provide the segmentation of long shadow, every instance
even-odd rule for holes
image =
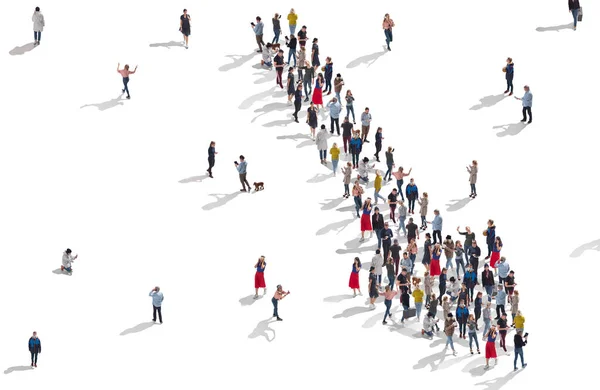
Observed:
[[[467,198],[450,200],[450,202],[454,202],[455,203],[446,204],[448,207],[446,211],[451,212],[457,211],[463,208],[469,203],[472,201],[472,198],[468,197]]]
[[[26,371],[33,370],[34,368],[30,366],[14,366],[7,368],[4,372],[4,374],[9,374],[15,371]]]
[[[251,74],[254,76],[261,76],[256,81],[255,79],[254,84],[263,84],[269,82],[274,82],[276,78],[275,72],[269,71],[267,71],[263,73],[261,72]]]
[[[301,139],[306,139],[310,140],[310,139],[309,135],[300,133],[299,133],[292,135],[287,135],[279,136],[275,137],[279,140],[286,140],[290,139],[296,141],[300,140]]]
[[[205,174],[201,176],[194,176],[184,179],[180,180],[179,183],[184,183],[182,184],[196,182],[198,183],[201,182],[209,177],[207,174]]]
[[[302,142],[297,145],[296,148],[303,148],[309,146],[315,146],[315,141],[314,141],[310,139],[307,140]]]
[[[340,198],[332,199],[325,199],[325,203],[319,203],[322,205],[321,210],[330,210],[335,208],[339,206],[345,199],[346,198],[341,197]]]
[[[370,328],[374,327],[377,323],[382,321],[385,311],[383,311],[375,314],[365,321],[365,323],[361,326],[364,328]]]
[[[264,100],[270,97],[273,97],[275,89],[275,87],[271,87],[271,88],[267,90],[251,96],[247,98],[243,101],[240,104],[238,108],[241,109],[247,109],[251,107],[256,102]]]
[[[485,357],[478,354],[476,358],[470,361],[461,371],[469,374],[474,377],[482,376],[487,372],[484,370],[485,362]]]
[[[354,298],[354,296],[349,294],[343,294],[345,295],[340,295],[327,297],[323,299],[324,302],[333,303],[339,303],[345,300]]]
[[[256,327],[248,337],[252,339],[260,337],[264,337],[268,342],[272,342],[276,336],[275,330],[268,325],[276,321],[271,318],[267,319],[259,322]],[[269,332],[272,332],[272,337],[269,337]]]
[[[312,184],[323,182],[327,180],[328,179],[333,177],[333,173],[329,173],[331,174],[316,174],[313,178],[309,179],[305,182],[309,183],[313,183]]]
[[[355,307],[349,308],[345,310],[341,313],[334,315],[332,318],[336,319],[341,318],[348,318],[359,314],[364,313],[371,311],[368,307],[360,306],[359,307]]]
[[[480,99],[480,103],[471,107],[470,110],[478,110],[482,108],[486,108],[491,107],[495,105],[506,98],[508,96],[503,94],[498,94],[500,95],[492,95],[484,97]]]
[[[121,93],[118,97],[104,102],[92,104],[87,104],[80,107],[80,109],[82,109],[88,107],[95,107],[100,111],[104,111],[115,107],[119,105],[124,105],[122,97],[123,93]]]
[[[203,206],[202,209],[205,210],[210,210],[223,206],[238,196],[243,192],[239,191],[231,194],[209,194],[217,199],[215,202],[209,203]]]
[[[266,123],[261,126],[265,127],[269,127],[267,128],[274,127],[286,127],[289,125],[295,124],[294,118],[290,117],[290,119],[282,120],[277,120]]]
[[[494,126],[493,129],[502,129],[503,131],[498,132],[496,135],[499,137],[503,137],[508,135],[513,136],[517,135],[523,130],[524,130],[527,125],[526,122],[519,122],[517,123],[509,124]]]
[[[253,52],[251,54],[245,55],[226,55],[225,57],[233,59],[233,62],[228,64],[223,65],[217,69],[220,70],[218,71],[224,72],[240,67],[240,66],[249,61],[259,53]]]
[[[569,257],[573,258],[580,257],[585,251],[589,250],[593,250],[600,251],[600,239],[582,245],[574,250]]]
[[[413,369],[421,369],[431,365],[431,371],[435,371],[439,369],[439,367],[445,360],[447,355],[446,350],[442,351],[420,359],[413,367]]]
[[[57,275],[61,275],[69,276],[73,275],[68,273],[68,272],[61,270],[61,268],[58,268],[54,270],[51,272]]]
[[[239,299],[240,304],[243,306],[250,306],[254,304],[257,301],[263,298],[263,295],[258,295],[260,296],[256,299],[254,299],[254,295],[250,295]]]
[[[137,325],[131,328],[129,328],[120,333],[121,337],[132,333],[138,333],[150,328],[156,324],[153,322],[145,322]]]
[[[517,371],[513,371],[502,377],[498,377],[493,379],[482,382],[476,383],[475,386],[484,386],[485,390],[498,390],[505,386],[510,380],[514,379],[516,375],[524,370],[519,370]]]
[[[573,28],[573,24],[571,23],[568,24],[555,26],[543,27],[538,27],[537,26],[536,31],[540,32],[544,32],[551,31],[560,32],[560,30],[571,29]]]
[[[182,42],[171,41],[169,42],[159,43],[155,43],[149,44],[149,47],[155,48],[156,47],[163,47],[169,49],[172,47],[184,47],[182,43]]]
[[[332,223],[320,229],[316,232],[317,237],[318,236],[327,234],[328,232],[335,231],[337,235],[338,234],[342,232],[346,227],[356,220],[356,219],[352,218],[354,219],[349,219],[337,222]]]
[[[256,113],[260,113],[259,115],[252,119],[251,123],[253,123],[260,117],[271,112],[278,111],[283,111],[288,110],[293,107],[291,106],[290,106],[285,103],[277,102],[273,102],[275,103],[270,103],[254,111]]]
[[[377,239],[374,235],[370,240],[374,240],[374,244],[368,247],[362,247],[359,245],[363,244],[357,239],[351,240],[345,243],[345,249],[337,249],[335,253],[342,254],[359,254],[367,252],[374,252],[377,248]]]
[[[387,49],[385,45],[383,47],[383,51],[379,51],[371,54],[359,57],[354,60],[353,60],[345,67],[350,68],[354,68],[362,64],[367,64],[367,67],[370,67],[374,63],[381,57],[387,53]]]
[[[14,56],[17,55],[22,55],[33,50],[36,47],[33,42],[21,46],[17,46],[11,50],[10,49],[9,54]]]

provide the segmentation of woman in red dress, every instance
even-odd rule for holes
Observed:
[[[489,369],[489,359],[494,358],[495,360],[495,365],[497,365],[497,356],[495,342],[497,333],[496,332],[496,326],[492,325],[487,335],[487,340],[485,350],[485,354],[486,364],[484,369]]]
[[[364,242],[364,235],[365,231],[369,231],[371,235],[373,230],[371,220],[371,198],[367,198],[365,202],[362,207],[362,211],[363,211],[361,219],[361,237],[360,242]]]
[[[442,250],[439,243],[436,243],[431,252],[430,274],[432,277],[438,276],[441,274],[440,263],[439,263],[442,251]]]
[[[496,265],[500,258],[500,253],[503,245],[500,237],[496,235],[495,241],[493,245],[492,252],[490,260],[490,265],[495,271],[496,269]]]
[[[264,277],[264,272],[266,265],[265,257],[261,256],[258,260],[254,267],[256,268],[255,279],[255,294],[254,299],[258,299],[258,289],[263,288],[264,290],[263,295],[267,294],[266,293],[266,285]]]
[[[354,296],[355,298],[357,295],[356,290],[358,290],[359,295],[363,295],[362,294],[360,290],[359,279],[359,273],[361,269],[362,265],[359,258],[355,257],[349,282],[349,286],[352,290],[353,288]]]
[[[323,107],[323,103],[322,90],[324,83],[325,83],[324,78],[322,73],[319,73],[317,79],[315,83],[315,87],[313,92],[312,101],[317,107],[322,109]]]

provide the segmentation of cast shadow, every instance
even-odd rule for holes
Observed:
[[[568,24],[556,26],[542,27],[538,27],[537,26],[536,31],[541,32],[552,31],[559,32],[560,30],[571,29],[573,28],[573,23],[570,23]]]
[[[297,141],[300,139],[307,139],[312,141],[309,136],[310,135],[300,133],[296,133],[298,134],[290,135],[277,136],[276,139],[281,140],[285,140],[290,139],[296,141]]]
[[[409,327],[408,327],[410,319],[409,320],[405,320],[405,324],[399,323],[395,320],[401,320],[403,310],[391,311],[395,318],[391,320],[394,323],[388,327],[389,332],[398,333],[405,336],[410,337],[414,339],[424,339],[423,335],[421,335],[420,330],[418,331]],[[383,319],[383,314],[382,312],[380,319]]]
[[[569,257],[574,258],[579,257],[587,250],[593,250],[600,251],[600,239],[582,245],[574,250]]]
[[[347,68],[354,68],[362,64],[367,64],[367,67],[370,67],[374,62],[387,53],[387,48],[384,44],[383,49],[383,51],[375,52],[375,53],[359,57],[349,63],[346,67]]]
[[[482,108],[486,108],[491,107],[495,105],[506,98],[506,95],[502,94],[498,95],[492,95],[484,97],[480,99],[480,103],[471,107],[470,110],[478,110]]]
[[[69,273],[62,270],[60,269],[62,268],[58,268],[54,270],[51,272],[57,275],[61,275],[72,276],[72,274],[69,274]]]
[[[455,202],[450,204],[446,204],[448,207],[446,211],[451,212],[457,211],[463,208],[469,203],[473,200],[469,197],[466,197],[468,198],[451,200],[450,202]]]
[[[9,374],[15,371],[24,371],[33,370],[34,368],[30,366],[14,366],[7,368],[4,372],[4,374]]]
[[[86,107],[95,107],[100,111],[105,111],[105,110],[113,108],[119,105],[124,105],[122,97],[123,93],[121,93],[118,97],[101,103],[89,104],[84,105],[79,108],[82,109]]]
[[[355,307],[349,308],[345,310],[341,313],[334,315],[332,318],[336,319],[341,318],[348,318],[359,314],[364,313],[371,311],[368,307],[362,306],[358,307]]]
[[[205,210],[210,210],[223,206],[235,198],[243,192],[239,191],[231,194],[209,194],[217,199],[215,202],[209,203],[203,206],[202,209]]]
[[[301,148],[309,146],[314,146],[316,145],[314,140],[310,139],[307,140],[302,142],[297,145],[296,148]]]
[[[265,99],[270,97],[274,97],[274,95],[275,87],[271,87],[271,88],[267,90],[251,96],[242,101],[238,107],[240,109],[246,109],[250,108],[253,104],[259,101],[265,100]]]
[[[158,47],[164,47],[168,49],[169,49],[172,47],[184,47],[182,43],[181,42],[171,41],[169,42],[159,43],[155,43],[149,44],[149,47],[153,47],[151,48]]]
[[[256,113],[260,113],[260,114],[252,119],[251,123],[253,123],[260,117],[271,112],[278,111],[284,111],[290,108],[292,106],[290,106],[285,103],[277,102],[273,102],[275,103],[270,103],[254,111]]]
[[[498,390],[505,386],[510,380],[514,379],[516,375],[524,370],[519,370],[517,371],[510,371],[507,375],[482,382],[476,383],[475,386],[485,386],[485,390]]]
[[[445,350],[420,359],[413,367],[413,369],[422,369],[428,366],[431,366],[431,371],[435,371],[438,370],[440,365],[444,362],[447,355]]]
[[[327,297],[323,299],[324,302],[333,303],[339,303],[345,300],[354,298],[354,296],[350,294],[343,294],[345,295],[340,295]]]
[[[372,316],[368,319],[365,322],[362,326],[364,328],[370,328],[374,327],[377,323],[383,321],[383,317],[385,313],[385,311],[376,314]]]
[[[333,173],[332,172],[329,174],[317,174],[312,178],[306,181],[307,183],[311,183],[311,184],[323,182],[327,180],[328,179],[333,177]]]
[[[21,46],[17,46],[11,50],[10,49],[9,54],[13,56],[18,55],[22,55],[33,50],[36,47],[33,42]]]
[[[269,324],[276,321],[271,318],[267,319],[259,322],[256,327],[248,337],[252,339],[260,337],[264,337],[268,342],[272,342],[276,337],[275,330],[270,327]],[[272,332],[272,337],[270,338],[268,332]]]
[[[513,136],[517,135],[527,126],[527,122],[519,122],[517,123],[509,124],[494,126],[493,129],[502,129],[503,131],[498,132],[496,135],[499,137],[503,137],[508,135]]]
[[[254,295],[251,294],[251,295],[239,299],[240,304],[243,306],[250,306],[254,304],[257,301],[263,298],[265,296],[263,295],[259,295],[257,299],[254,299]]]
[[[264,125],[261,126],[270,128],[271,127],[286,127],[291,124],[294,124],[295,122],[293,118],[289,118],[291,119],[283,120],[277,120],[263,124]]]
[[[129,328],[120,333],[121,337],[132,333],[138,333],[150,328],[151,327],[155,325],[155,323],[153,322],[145,322],[137,325],[131,328]]]
[[[250,53],[252,54],[244,55],[226,55],[225,57],[233,59],[233,62],[228,64],[223,65],[217,69],[220,70],[218,71],[225,72],[239,67],[250,60],[257,54],[259,54],[255,52]]]
[[[481,356],[482,355],[477,355],[477,357],[468,363],[461,371],[469,374],[474,377],[482,376],[487,372],[484,370],[485,362],[485,357]]]
[[[256,76],[261,76],[256,81],[255,79],[254,84],[263,84],[269,82],[274,82],[276,78],[276,72],[268,71],[265,73],[254,73],[251,75]]]
[[[326,198],[325,203],[319,203],[322,205],[321,210],[330,210],[335,208],[339,206],[345,199],[346,198],[340,197],[340,198],[332,199],[327,199]]]
[[[332,223],[318,230],[316,233],[317,236],[324,235],[332,231],[336,231],[336,235],[342,232],[347,226],[356,220],[356,219],[352,218],[354,219],[349,219],[337,222]]]
[[[205,174],[206,175],[198,176],[194,176],[184,179],[180,180],[179,183],[183,183],[184,184],[186,183],[197,182],[199,183],[208,178],[209,176]]]
[[[361,247],[361,243],[358,238],[349,241],[345,243],[345,249],[337,249],[335,253],[342,254],[360,254],[366,252],[374,252],[377,248],[377,239],[375,236],[370,239],[375,241],[374,244],[368,247]]]

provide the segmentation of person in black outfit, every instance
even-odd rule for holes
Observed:
[[[482,285],[485,290],[488,297],[488,301],[492,301],[491,300],[493,289],[493,287],[495,284],[493,272],[489,270],[489,265],[486,263],[484,266],[484,271],[482,271],[482,276],[481,274],[482,281]]]
[[[301,83],[299,82],[296,88],[295,95],[294,93],[295,98],[294,102],[295,110],[294,114],[293,114],[295,122],[299,124],[298,117],[298,113],[301,109],[302,103],[302,92],[303,88]]]
[[[376,152],[374,156],[376,157],[376,161],[379,162],[380,162],[379,158],[379,154],[382,148],[382,138],[383,140],[382,133],[382,129],[380,126],[377,130],[375,137],[376,141],[375,144],[376,148]]]
[[[414,222],[412,217],[409,217],[409,222],[406,226],[407,232],[407,240],[410,244],[411,239],[417,239],[419,238],[419,234],[418,227]]]
[[[191,29],[190,24],[191,20],[191,16],[187,14],[187,9],[183,9],[183,15],[181,15],[180,20],[180,32],[183,34],[184,38],[184,44],[186,49],[188,49],[188,43],[189,35],[191,35]]]
[[[574,21],[573,29],[576,30],[578,19],[580,8],[579,0],[569,0],[568,3],[569,7],[569,11],[572,13]],[[515,366],[516,364],[516,359],[515,361]],[[522,356],[521,359],[523,359]]]
[[[402,292],[408,292],[409,287],[409,283],[407,275],[407,271],[408,272],[406,268],[402,268],[402,270],[399,275],[398,273],[397,281],[397,285]]]
[[[274,57],[275,68],[277,73],[276,82],[282,89],[284,88],[282,82],[282,74],[284,69],[284,65],[283,50],[279,50],[278,54]]]
[[[523,348],[527,343],[528,332],[523,337],[522,331],[518,331],[514,337],[514,350],[515,354],[514,361],[514,370],[517,371],[517,360],[520,355],[522,368],[524,368],[528,365],[524,361]]]
[[[290,60],[293,55],[294,61],[294,67],[298,66],[297,65],[296,56],[297,38],[292,34],[291,34],[289,40],[287,36],[285,37],[286,41],[286,45],[289,49],[288,58],[287,62],[290,63]],[[301,81],[302,77],[300,74],[299,78]]]
[[[472,246],[467,250],[467,254],[469,257],[469,262],[472,266],[475,273],[477,273],[478,268],[478,264],[479,258],[481,254],[481,248],[477,246],[477,242],[478,241],[474,240],[472,242]]]
[[[442,302],[442,298],[446,291],[447,273],[447,272],[446,268],[443,268],[441,274],[440,273],[439,286],[439,303],[441,306]]]
[[[497,325],[501,338],[500,342],[500,346],[503,348],[504,352],[507,352],[506,345],[506,341],[505,339],[509,328],[507,322],[506,313],[503,313],[500,319],[497,320]]]
[[[215,155],[218,154],[215,150],[215,143],[213,140],[210,144],[208,151],[208,157],[209,167],[207,170],[208,173],[210,178],[213,178],[212,173],[212,168],[214,167],[215,163]]]
[[[391,229],[389,227],[389,223],[385,221],[383,230],[380,232],[383,248],[384,259],[387,259],[391,246],[393,234]]]

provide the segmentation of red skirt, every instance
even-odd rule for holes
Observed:
[[[322,89],[320,87],[319,89],[315,88],[314,88],[313,92],[312,101],[315,105],[323,105]]]
[[[368,231],[372,231],[373,229],[372,230],[371,218],[369,214],[367,214],[363,213],[363,214],[361,217],[361,232]]]
[[[430,269],[429,271],[431,276],[439,276],[441,273],[440,265],[439,260],[432,259],[430,265]]]
[[[359,273],[351,272],[350,278],[349,281],[349,287],[353,289],[360,289],[359,280]]]
[[[500,257],[500,252],[492,252],[490,260],[490,265],[492,268],[496,268],[496,263],[499,261]]]
[[[493,358],[497,358],[496,348],[495,346],[495,342],[488,341],[486,344],[485,351],[485,358],[488,359]]]
[[[256,272],[255,275],[255,288],[266,288],[266,285],[264,277],[264,272]]]

